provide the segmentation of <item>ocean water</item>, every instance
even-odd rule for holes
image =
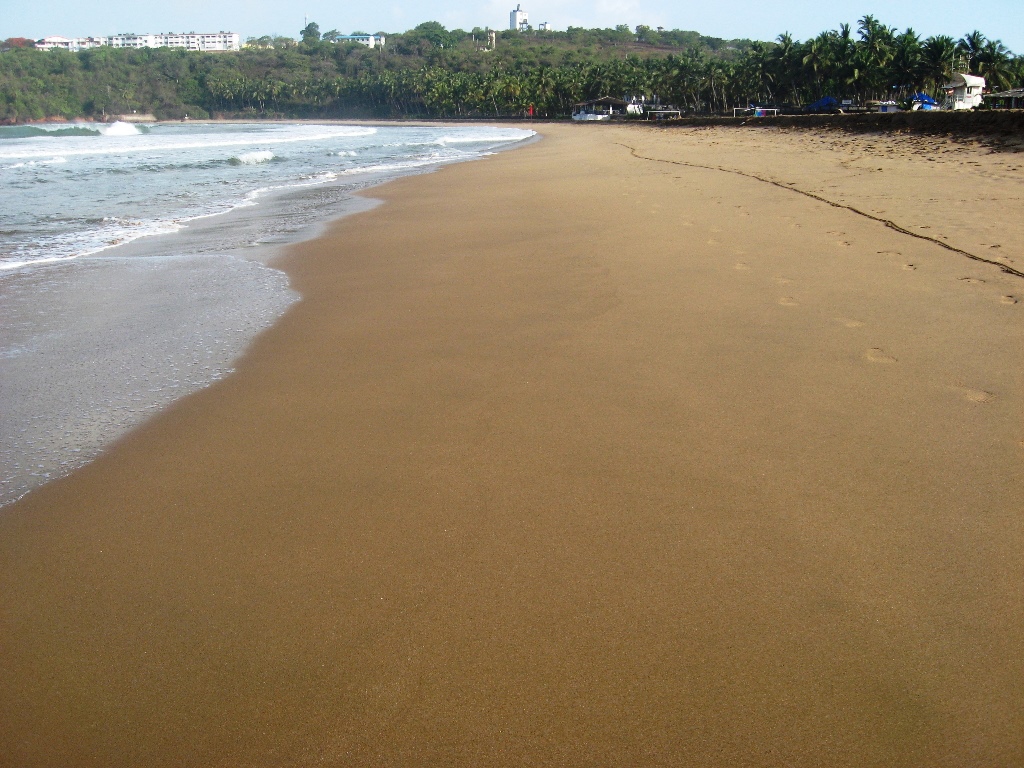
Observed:
[[[233,362],[253,339],[297,300],[284,274],[266,264],[283,244],[311,236],[326,220],[374,205],[352,192],[398,175],[428,171],[442,164],[474,159],[527,140],[533,132],[511,128],[319,125],[315,124],[160,124],[144,127],[117,123],[0,127],[0,506],[80,466],[159,408],[230,373]]]

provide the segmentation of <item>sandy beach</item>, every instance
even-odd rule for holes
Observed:
[[[1022,766],[1024,754],[1024,279],[1000,268],[1024,272],[1024,157],[931,138],[758,130],[546,125],[536,144],[370,190],[384,204],[337,222],[323,238],[294,246],[279,263],[303,298],[254,344],[233,375],[163,411],[87,467],[0,510],[0,765],[9,766],[848,766]]]

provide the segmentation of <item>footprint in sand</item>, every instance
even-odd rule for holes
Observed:
[[[836,244],[842,247],[848,247],[852,246],[852,243],[848,241],[841,240],[836,242]]]
[[[797,306],[800,304],[791,297],[781,297],[778,302],[780,305],[787,306]]]
[[[864,356],[867,361],[874,363],[883,363],[885,364],[897,362],[897,358],[891,355],[890,355],[880,348],[871,348],[864,353]]]
[[[982,279],[971,277],[962,277],[957,280],[971,284],[982,284],[986,282]]]
[[[1017,297],[1010,295],[1005,295],[1000,298],[1000,303],[1007,305],[1014,305],[1018,303]]]
[[[890,250],[884,250],[882,251],[877,251],[877,254],[887,256],[898,257],[902,255],[902,253],[898,251]]]
[[[847,328],[859,328],[864,326],[864,322],[853,319],[845,318],[835,318],[837,322],[841,323]]]
[[[989,403],[996,399],[996,394],[989,391],[961,385],[957,385],[952,388],[961,394],[967,400],[974,403]]]
[[[746,263],[740,262],[733,267],[737,270],[749,270],[750,268]]]

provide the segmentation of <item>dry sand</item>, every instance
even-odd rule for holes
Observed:
[[[282,263],[305,298],[255,344],[232,377],[175,405],[78,473],[35,492],[0,514],[0,759],[4,766],[1024,766],[1024,279],[782,187],[788,186],[840,202],[1017,269],[1024,268],[1024,177],[1019,156],[903,139],[714,129],[664,131],[602,126],[550,126],[536,145],[375,189],[387,204],[337,223],[325,238],[296,247]]]

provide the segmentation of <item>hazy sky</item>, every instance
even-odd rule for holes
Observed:
[[[79,0],[0,0],[0,39],[13,36],[38,37],[51,34],[70,36],[105,35],[120,32],[190,31],[230,30],[245,37],[276,33],[297,36],[306,15],[323,29],[402,32],[424,21],[435,20],[450,28],[507,28],[512,3],[507,0],[383,0],[377,2],[333,0],[102,0],[93,3]],[[871,12],[886,24],[902,29],[910,25],[920,35],[949,34],[958,37],[974,29],[1001,40],[1015,52],[1024,53],[1024,0],[906,0],[898,3],[875,0],[729,0],[682,2],[678,0],[528,0],[522,3],[533,25],[546,20],[559,30],[569,26],[604,27],[622,24],[695,30],[710,36],[770,40],[785,30],[802,40]]]

